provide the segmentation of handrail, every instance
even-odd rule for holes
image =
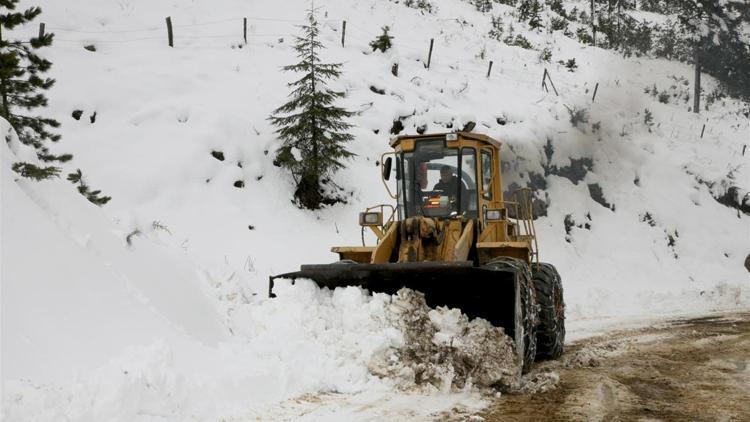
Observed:
[[[532,190],[526,186],[518,189],[511,193],[514,201],[500,201],[506,209],[510,206],[515,210],[513,216],[516,225],[521,233],[518,234],[528,236],[532,239],[531,250],[531,258],[538,266],[539,262],[538,244],[534,222],[532,194]]]
[[[364,212],[367,213],[379,208],[380,215],[385,215],[384,208],[390,208],[391,212],[389,217],[383,223],[379,228],[382,232],[385,232],[387,226],[395,220],[396,210],[394,206],[390,204],[378,204],[366,208]],[[362,246],[367,246],[364,238],[365,226],[361,226],[361,236]],[[380,242],[380,237],[378,236],[377,244]]]

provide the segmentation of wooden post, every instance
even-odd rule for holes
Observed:
[[[243,19],[243,35],[244,43],[247,44],[247,19],[245,16]]]
[[[595,47],[596,43],[596,36],[595,15],[595,5],[594,0],[591,0],[590,4],[592,35],[592,43]]]
[[[551,78],[547,69],[545,67],[543,75],[542,87],[546,90],[548,91],[545,80],[549,80],[550,83],[557,97],[559,94]]]
[[[693,113],[700,113],[700,102],[701,80],[701,72],[700,51],[699,47],[695,47],[695,68],[694,91],[694,100]]]
[[[428,54],[427,69],[429,70],[431,63],[431,57],[433,49],[434,39],[431,38],[430,41],[429,53]]]
[[[45,34],[45,23],[40,23],[39,29],[39,33],[38,37],[41,39]]]
[[[598,84],[599,86],[598,81],[595,86],[595,87],[592,98],[592,102],[596,101],[595,100],[596,95],[598,90]]]
[[[173,29],[172,24],[171,17],[167,17],[166,20],[168,36],[168,43],[170,47],[173,47]]]
[[[705,130],[706,126],[704,123],[703,125],[700,137],[702,140]]]
[[[745,154],[746,149],[747,145],[743,145],[742,154],[743,157]]]
[[[491,61],[490,60],[488,69],[487,74],[487,78],[489,78],[490,77],[491,69],[492,71],[493,61]]]
[[[346,20],[344,20],[342,26],[342,31],[341,44],[343,48],[345,45],[346,26]]]

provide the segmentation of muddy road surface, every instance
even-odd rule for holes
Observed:
[[[580,341],[568,346],[561,360],[536,364],[531,376],[559,377],[558,384],[549,390],[532,393],[504,394],[496,399],[482,412],[472,416],[470,420],[501,421],[637,421],[750,421],[750,313],[672,321],[655,327],[613,333]]]

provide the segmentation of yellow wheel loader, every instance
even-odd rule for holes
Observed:
[[[394,294],[403,287],[422,292],[428,305],[458,308],[471,318],[483,318],[500,327],[515,341],[518,364],[526,372],[535,359],[556,358],[562,354],[564,339],[564,306],[560,276],[552,265],[539,262],[530,191],[526,188],[515,191],[509,201],[503,195],[500,167],[500,142],[482,134],[459,132],[455,133],[400,136],[391,141],[392,152],[383,154],[381,176],[388,193],[395,199],[396,205],[382,204],[371,207],[358,215],[362,229],[362,246],[340,246],[331,248],[341,259],[333,264],[302,265],[299,271],[270,277],[269,294],[273,297],[274,278],[311,279],[320,287],[358,286],[373,292]],[[377,245],[365,246],[364,229],[370,229],[377,238]],[[388,184],[395,172],[395,195]]]

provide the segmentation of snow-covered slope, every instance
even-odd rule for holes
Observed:
[[[539,52],[508,46],[487,38],[491,17],[458,0],[441,1],[433,15],[389,1],[318,1],[326,59],[344,63],[343,76],[333,87],[348,93],[342,105],[354,111],[355,158],[335,181],[352,194],[349,204],[311,213],[292,206],[292,180],[271,163],[277,142],[266,118],[286,97],[292,76],[279,68],[296,60],[290,44],[309,4],[305,1],[274,2],[229,0],[173,3],[129,0],[35,1],[21,2],[42,6],[47,29],[56,33],[56,44],[44,53],[54,62],[48,114],[60,120],[63,139],[54,149],[76,156],[65,170],[82,169],[89,184],[114,198],[102,209],[90,205],[65,181],[34,183],[17,180],[8,167],[17,158],[4,148],[2,166],[2,380],[28,379],[33,383],[62,382],[77,370],[83,380],[64,394],[88,388],[90,394],[114,381],[109,373],[120,364],[106,362],[129,346],[145,346],[126,353],[126,362],[146,361],[158,369],[172,352],[176,360],[167,377],[160,369],[142,371],[165,380],[181,376],[194,377],[185,383],[163,384],[154,397],[161,398],[174,391],[164,385],[190,385],[181,397],[188,402],[208,382],[218,401],[216,412],[178,404],[158,410],[173,418],[235,414],[236,406],[266,404],[310,391],[360,389],[371,385],[361,356],[340,356],[359,341],[330,332],[330,323],[347,333],[352,327],[326,313],[322,325],[308,325],[311,312],[350,312],[358,306],[331,308],[331,296],[303,293],[284,305],[304,307],[289,320],[279,319],[286,309],[264,300],[269,275],[295,269],[302,263],[333,261],[329,246],[360,243],[357,213],[365,206],[388,201],[375,164],[385,150],[393,120],[402,119],[405,133],[448,131],[475,121],[475,130],[504,141],[507,181],[545,187],[547,215],[537,220],[541,258],[556,265],[563,276],[570,327],[592,319],[616,319],[749,307],[750,288],[743,262],[750,250],[748,216],[715,201],[733,184],[743,195],[750,187],[747,119],[737,113],[741,105],[727,98],[699,114],[690,113],[681,93],[691,91],[692,68],[663,60],[623,58],[611,52],[582,45],[560,34],[535,33],[515,21],[513,26],[537,47],[552,50],[552,63],[540,62]],[[219,397],[232,389],[220,382],[222,375],[259,396],[251,400],[238,399],[223,407]],[[285,335],[305,336],[307,346],[328,335],[332,344],[311,355],[308,348],[286,351]],[[396,47],[387,53],[372,53],[367,44],[388,24]],[[587,108],[590,120],[573,128],[567,109]],[[653,85],[677,94],[665,104],[643,91]],[[560,96],[539,88],[546,67]],[[121,413],[94,413],[92,418],[131,417],[138,401]],[[167,47],[165,16],[174,21],[175,48]],[[358,376],[337,378],[335,368],[351,364]],[[510,8],[497,4],[492,13],[511,23]],[[429,71],[424,65],[431,37],[436,41]],[[295,374],[274,383],[269,375],[280,369]],[[556,62],[573,58],[579,67],[572,73]],[[248,17],[248,45],[242,42],[242,17]],[[347,20],[345,47],[341,46],[341,21]],[[653,114],[653,125],[643,122],[646,108]],[[27,401],[15,409],[44,408]],[[36,27],[18,29],[19,35],[36,33]],[[30,388],[12,384],[9,395]],[[211,364],[228,356],[211,376]],[[704,75],[707,93],[716,84]],[[599,186],[604,200],[591,199]],[[75,109],[83,112],[79,121],[70,116]],[[399,63],[398,77],[391,74],[392,64]],[[295,372],[312,366],[321,368],[302,374]]]

